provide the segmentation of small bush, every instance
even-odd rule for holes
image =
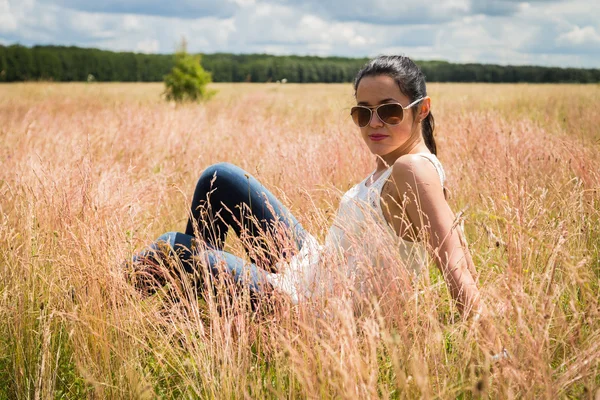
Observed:
[[[176,60],[175,64],[171,72],[164,77],[166,88],[164,94],[167,100],[172,100],[177,102],[206,100],[213,96],[216,92],[207,88],[207,84],[213,81],[210,73],[204,70],[200,63],[201,58],[200,55],[193,56],[187,53],[183,45],[182,48],[175,54]]]

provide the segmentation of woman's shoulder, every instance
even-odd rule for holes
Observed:
[[[411,185],[415,183],[442,187],[444,178],[441,164],[434,154],[417,153],[415,154],[407,154],[400,157],[393,163],[391,177],[396,183],[401,185],[406,184]]]

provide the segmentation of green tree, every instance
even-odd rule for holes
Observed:
[[[36,74],[35,67],[31,51],[30,49],[20,45],[12,45],[7,48],[6,67],[6,81],[25,81],[29,79],[36,78]]]
[[[34,47],[32,50],[36,66],[37,72],[35,79],[60,81],[62,78],[62,66],[61,61],[57,53],[44,47]]]
[[[3,82],[7,80],[6,75],[7,75],[6,71],[7,69],[6,52],[5,47],[0,45],[0,82]]]
[[[164,77],[165,87],[166,85],[165,94],[167,100],[173,100],[178,102],[187,101],[198,101],[210,98],[215,92],[207,88],[207,84],[212,81],[211,74],[203,69],[200,62],[201,58],[199,55],[193,56],[187,53],[185,47],[185,42],[175,56],[175,64],[171,72]]]

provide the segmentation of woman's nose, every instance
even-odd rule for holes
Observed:
[[[382,126],[383,125],[383,121],[381,121],[377,112],[375,111],[377,110],[372,110],[371,120],[370,121],[369,125],[374,128],[377,128]]]

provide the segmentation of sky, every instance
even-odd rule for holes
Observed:
[[[18,43],[29,46],[39,44],[72,45],[112,50],[151,53],[173,53],[182,37],[186,39],[189,52],[213,53],[217,52],[287,54],[328,56],[369,57],[384,54],[403,54],[419,60],[439,60],[519,65],[539,65],[569,67],[600,68],[600,0],[471,0],[416,1],[382,0],[142,0],[0,0],[0,43],[5,45]]]

